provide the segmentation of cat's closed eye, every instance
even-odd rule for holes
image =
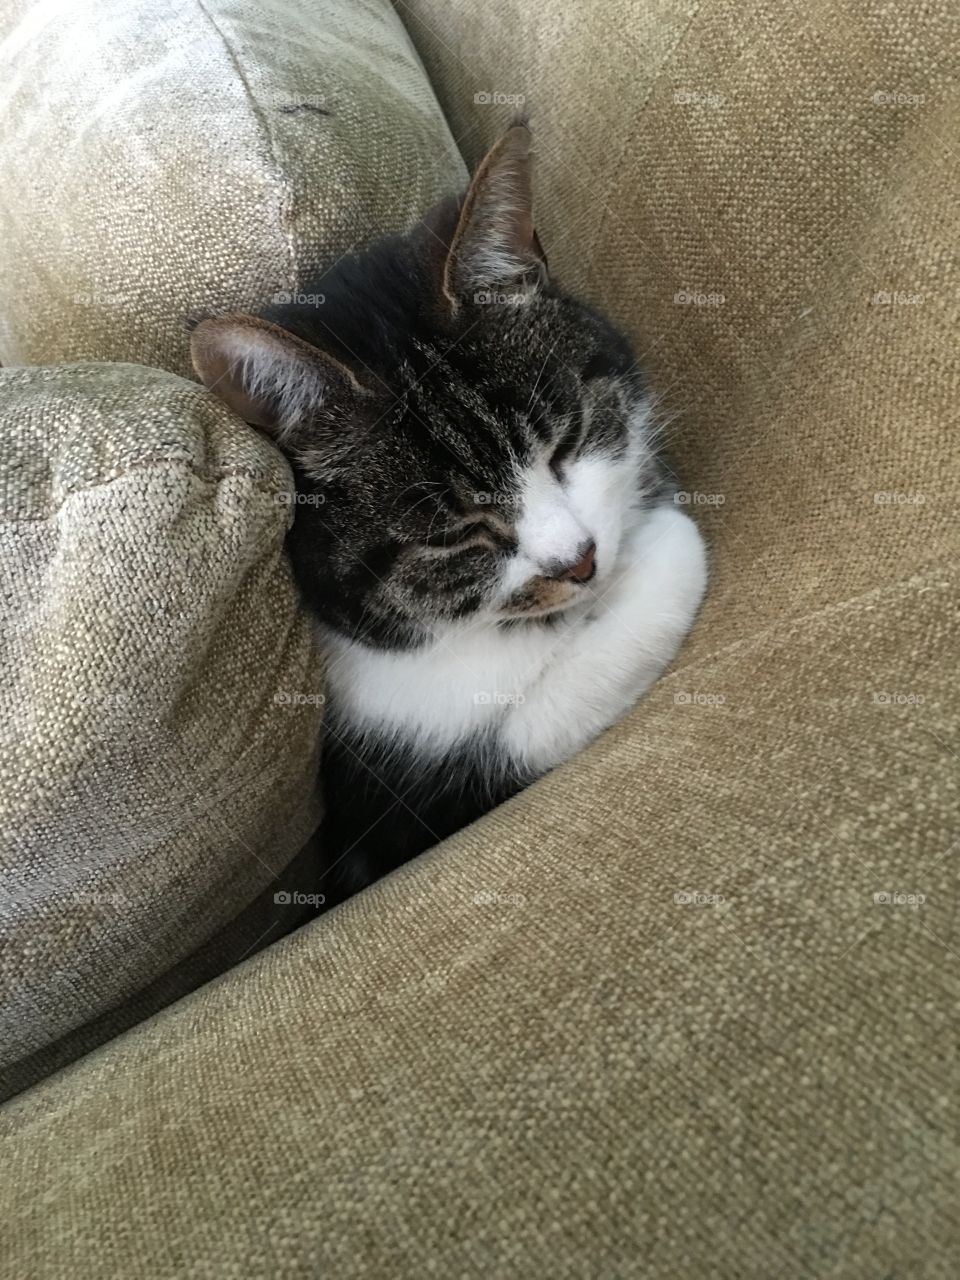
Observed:
[[[565,477],[565,464],[569,461],[570,451],[564,447],[560,447],[553,452],[549,460],[549,467],[555,478],[562,483]]]
[[[507,525],[495,524],[487,518],[478,516],[451,527],[429,533],[418,546],[425,553],[459,553],[477,546],[504,554],[516,549],[516,536]]]
[[[549,458],[550,469],[556,478],[562,483],[565,477],[566,468],[575,457],[582,440],[583,432],[583,423],[578,420],[573,420],[566,427],[555,444]]]

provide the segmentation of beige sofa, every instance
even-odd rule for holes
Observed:
[[[757,8],[733,3],[575,6],[402,0],[397,5],[465,158],[472,163],[522,97],[536,114],[541,236],[556,274],[605,306],[629,329],[674,415],[676,466],[712,546],[712,591],[698,627],[670,673],[637,709],[578,759],[412,865],[24,1093],[0,1110],[5,1158],[0,1275],[663,1277],[953,1277],[956,1267],[958,951],[954,918],[957,821],[957,116],[947,73],[957,42],[946,5]],[[13,360],[32,360],[29,333]]]

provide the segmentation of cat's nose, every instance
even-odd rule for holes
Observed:
[[[596,543],[591,540],[579,553],[579,557],[575,562],[564,567],[556,576],[559,580],[567,580],[579,583],[587,583],[593,578],[596,572]]]

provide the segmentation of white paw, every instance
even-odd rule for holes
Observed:
[[[649,574],[662,590],[664,601],[671,598],[677,608],[692,620],[705,594],[708,576],[706,546],[698,527],[687,513],[675,506],[664,504],[654,510],[637,532],[634,550],[637,572],[642,576]]]
[[[648,689],[673,659],[692,626],[707,586],[707,561],[705,543],[694,521],[680,509],[664,505],[654,510],[632,536],[624,550],[625,566],[617,583],[606,599],[606,622],[611,642],[617,636],[620,644],[613,643],[621,668],[629,664],[634,673],[633,690],[635,698]]]

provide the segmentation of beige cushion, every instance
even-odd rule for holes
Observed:
[[[45,540],[7,545],[0,569],[16,583],[7,602],[14,622],[2,674],[18,681],[17,717],[29,730],[6,761],[1,799],[13,807],[5,865],[26,887],[11,890],[0,975],[14,992],[0,1023],[2,1093],[15,1092],[288,931],[309,909],[273,900],[276,878],[318,818],[309,798],[317,761],[318,703],[272,704],[294,674],[290,694],[318,695],[318,672],[281,556],[287,469],[272,450],[190,388],[141,367],[8,374],[0,387],[0,414],[10,475],[23,462],[11,516]],[[0,15],[0,359],[9,364],[97,358],[146,362],[188,375],[186,320],[207,309],[254,307],[297,288],[350,247],[411,222],[431,200],[461,184],[465,171],[412,47],[387,0],[277,0],[109,4],[96,0],[54,10],[34,0],[12,0]],[[312,859],[303,850],[292,887],[308,893]],[[167,583],[191,608],[182,617],[158,590]],[[109,557],[100,555],[100,505],[107,503]],[[201,486],[185,519],[176,506],[190,485]],[[70,499],[71,524],[57,511],[81,481],[88,495]],[[22,589],[29,580],[37,607],[24,615]]]
[[[376,234],[407,225],[436,197],[458,187],[465,172],[419,62],[388,0],[126,0],[121,4],[92,0],[52,6],[36,0],[8,0],[0,11],[0,364],[92,359],[131,360],[190,375],[183,327],[193,313],[210,308],[249,309],[300,287],[314,270]]]
[[[321,664],[283,553],[293,481],[281,455],[197,385],[163,372],[127,365],[88,365],[0,371],[0,878],[0,1065],[5,1093],[21,1087],[120,1026],[116,1008],[209,940],[262,893],[307,888],[287,883],[285,868],[319,821],[315,789],[323,690]],[[241,945],[182,973],[162,994],[170,1000],[251,948],[256,940],[245,934]],[[273,938],[298,921],[293,901],[275,912]],[[104,1019],[95,1035],[76,1031],[92,1019]]]

